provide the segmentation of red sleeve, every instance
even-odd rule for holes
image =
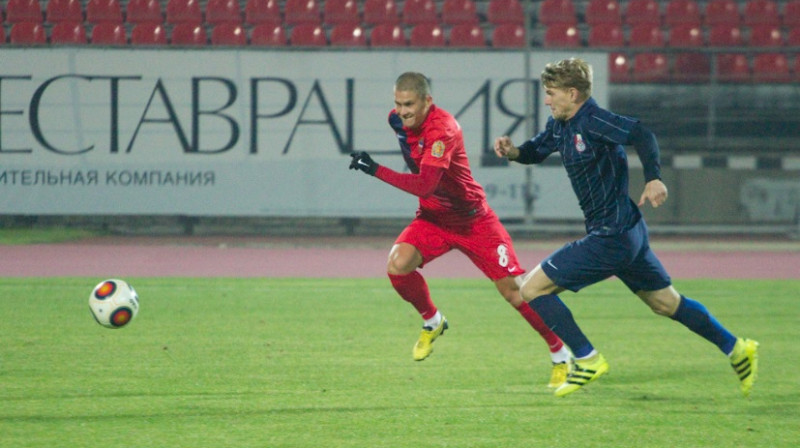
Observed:
[[[405,173],[399,173],[382,165],[381,164],[375,174],[376,177],[389,184],[413,195],[424,198],[430,196],[435,191],[444,172],[444,168],[427,165],[421,165],[419,174]]]

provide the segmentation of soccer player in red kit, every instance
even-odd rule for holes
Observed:
[[[448,322],[432,301],[427,284],[418,269],[454,248],[461,251],[493,282],[500,293],[542,337],[549,346],[553,368],[548,386],[557,387],[563,384],[571,355],[562,342],[520,296],[519,282],[525,270],[520,266],[509,235],[487,202],[483,188],[473,179],[465,149],[460,125],[451,114],[433,104],[429,81],[422,73],[406,72],[397,79],[394,89],[395,107],[389,115],[389,124],[395,131],[410,173],[400,173],[378,164],[365,152],[353,152],[350,168],[363,171],[397,188],[419,197],[419,206],[416,216],[397,238],[388,258],[387,272],[392,285],[401,297],[415,307],[424,321],[420,337],[413,349],[413,360],[421,361],[431,355],[433,342],[448,328]]]

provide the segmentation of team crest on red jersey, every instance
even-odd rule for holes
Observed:
[[[433,143],[431,151],[431,154],[433,157],[440,158],[444,155],[445,145],[443,141],[439,140],[438,140]]]
[[[586,145],[582,138],[581,134],[576,134],[574,138],[574,141],[575,147],[578,152],[582,152],[586,149]]]

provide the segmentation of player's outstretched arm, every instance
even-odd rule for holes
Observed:
[[[655,179],[646,183],[645,186],[644,191],[641,196],[638,205],[640,207],[644,205],[646,201],[649,201],[653,208],[657,208],[665,202],[668,196],[668,190],[664,183],[659,179]]]
[[[508,136],[503,136],[497,138],[494,143],[494,150],[497,156],[503,158],[507,158],[510,160],[514,160],[519,157],[519,149],[515,146],[513,144]]]

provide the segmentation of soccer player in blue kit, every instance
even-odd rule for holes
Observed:
[[[524,164],[540,163],[552,153],[559,152],[584,215],[587,235],[581,239],[567,244],[547,257],[522,280],[521,295],[573,352],[575,360],[571,365],[565,383],[554,391],[556,396],[563,396],[573,392],[604,374],[610,369],[607,361],[593,346],[577,325],[570,311],[557,295],[565,290],[576,291],[615,275],[655,313],[676,320],[718,347],[728,357],[739,379],[742,393],[748,397],[756,377],[758,342],[736,337],[717,321],[701,303],[678,293],[664,268],[649,246],[647,227],[639,209],[628,194],[628,165],[623,145],[633,145],[641,161],[646,184],[637,206],[648,202],[654,207],[661,206],[669,193],[660,178],[659,148],[654,134],[635,119],[613,113],[600,107],[591,96],[592,68],[584,60],[572,58],[548,64],[540,77],[545,90],[545,104],[550,107],[552,115],[547,122],[545,130],[516,148],[507,136],[497,138],[493,146],[497,155]]]

